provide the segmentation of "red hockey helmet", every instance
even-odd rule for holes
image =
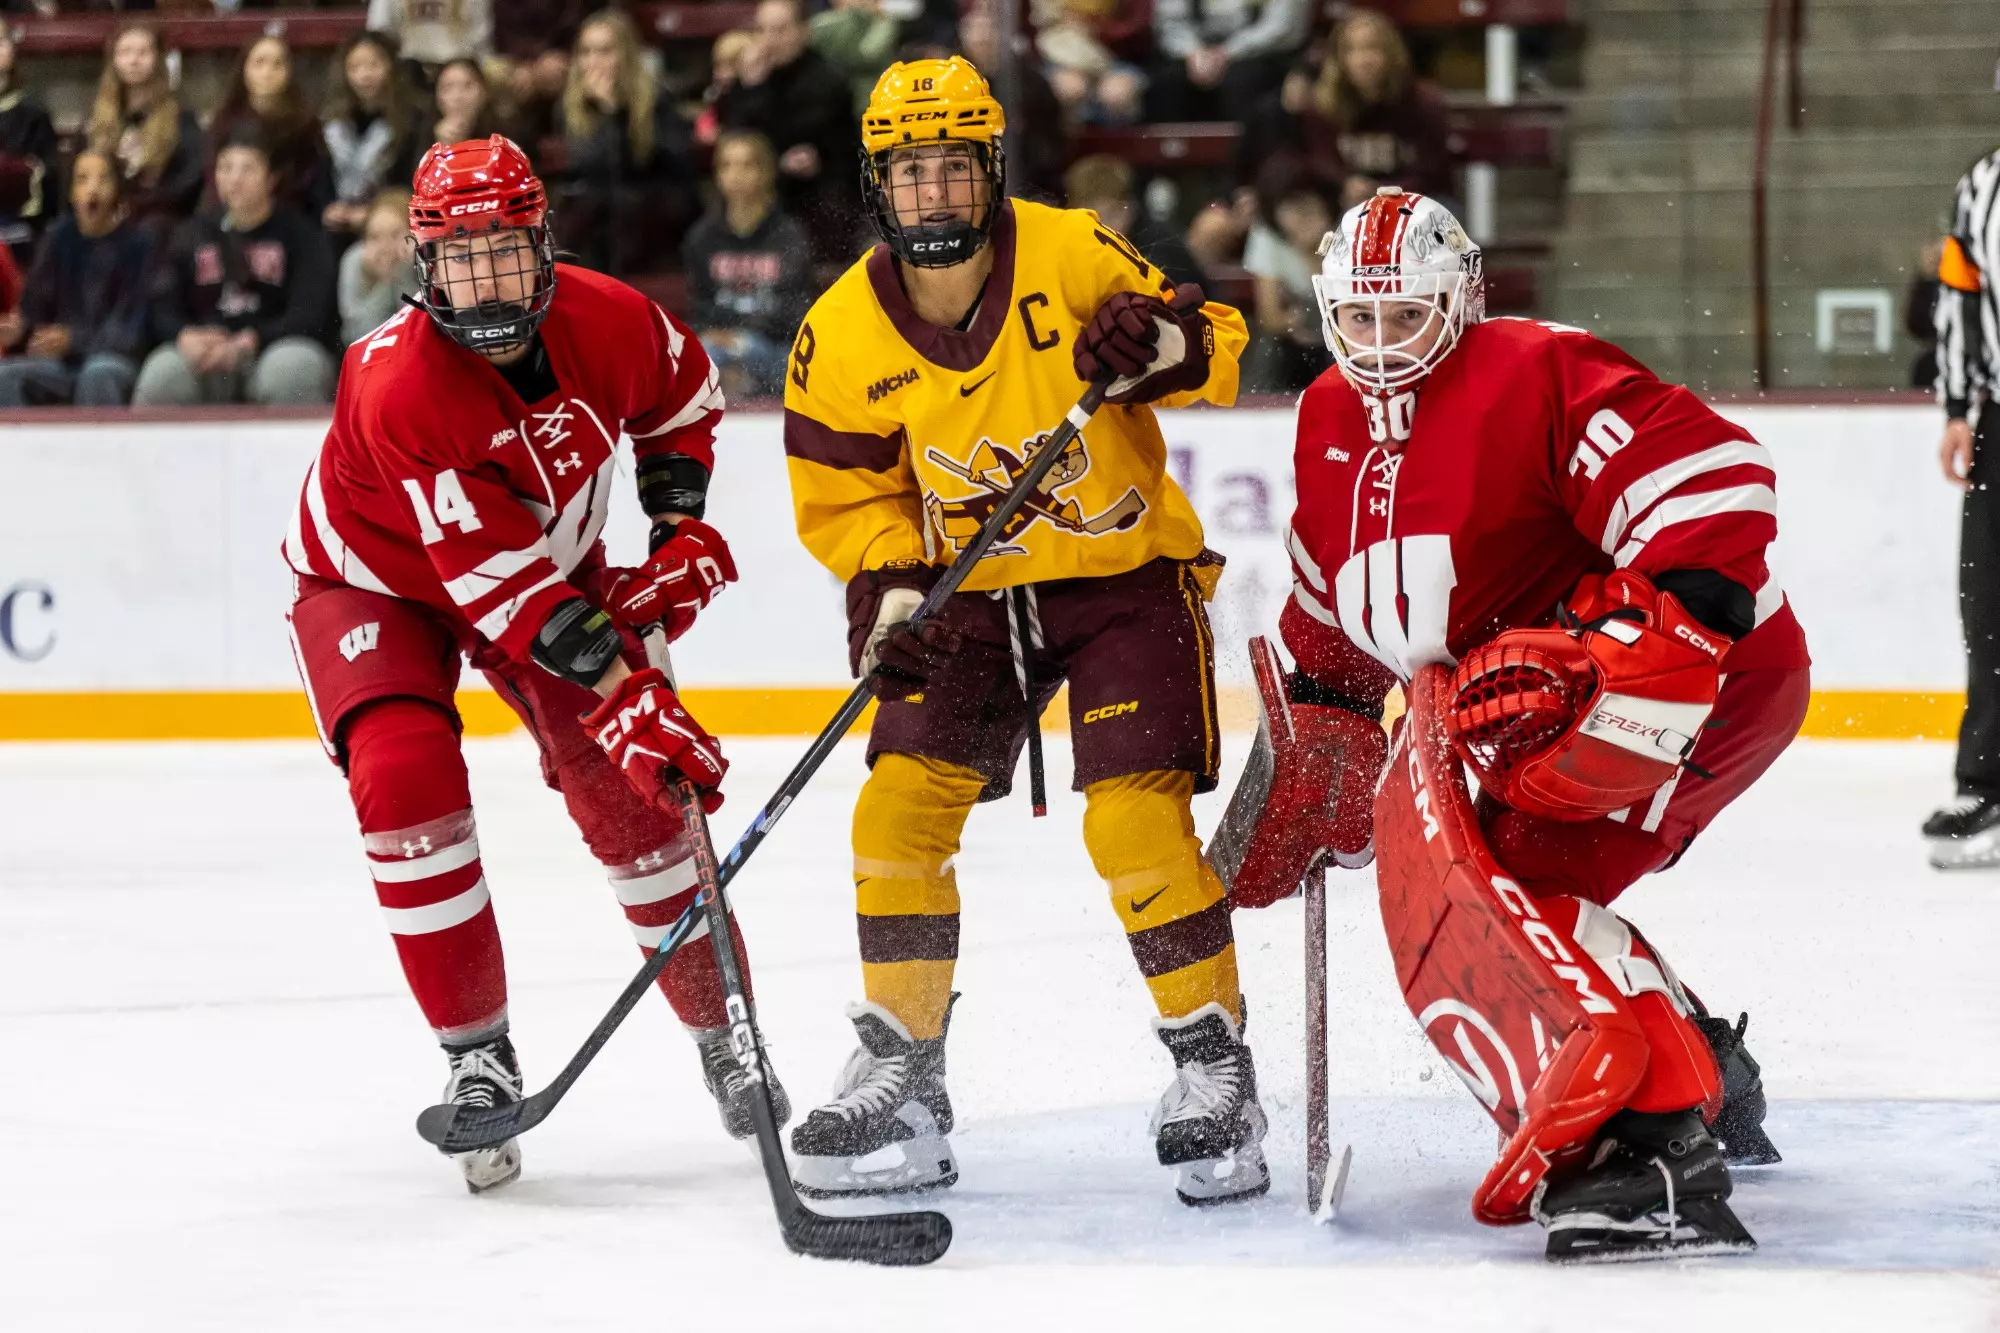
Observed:
[[[416,300],[451,338],[474,351],[501,352],[526,342],[547,313],[555,285],[554,248],[544,187],[521,148],[501,135],[434,146],[425,155],[415,172],[409,215],[420,281]],[[472,292],[471,302],[454,303],[450,292],[455,285],[461,297]],[[521,231],[520,243],[509,245],[500,234]]]

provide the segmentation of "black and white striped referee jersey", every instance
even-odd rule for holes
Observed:
[[[1939,274],[1940,283],[1935,320],[1938,342],[1940,397],[1950,418],[1965,418],[1976,395],[1994,398],[2000,382],[2000,149],[1978,161],[1959,181],[1951,234],[1947,239]]]

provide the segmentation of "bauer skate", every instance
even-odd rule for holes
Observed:
[[[1938,869],[1975,869],[2000,867],[2000,799],[1982,796],[1962,795],[1932,814],[1921,828],[1928,845],[1930,865]]]
[[[792,1134],[794,1182],[800,1193],[816,1198],[913,1192],[948,1187],[957,1181],[957,1166],[947,1136],[953,1127],[953,1113],[943,1080],[950,1008],[939,1038],[919,1041],[911,1038],[906,1027],[884,1008],[866,1003],[850,1005],[847,1012],[862,1041],[841,1072],[832,1100],[811,1112]]]
[[[732,1047],[730,1027],[697,1029],[693,1033],[701,1061],[704,1083],[716,1101],[724,1129],[733,1139],[748,1139],[756,1132],[752,1109],[754,1098],[759,1095],[755,1084],[746,1078]],[[788,1121],[792,1112],[789,1098],[770,1063],[767,1050],[763,1064],[765,1084],[769,1091],[774,1121],[781,1129]]]
[[[1782,1157],[1762,1126],[1767,1110],[1759,1063],[1748,1053],[1743,1040],[1747,1025],[1747,1013],[1740,1014],[1736,1025],[1701,1010],[1691,1019],[1707,1040],[1722,1076],[1723,1103],[1711,1130],[1722,1145],[1726,1161],[1733,1166],[1768,1165],[1782,1161]]]
[[[495,1039],[468,1047],[445,1047],[452,1070],[442,1098],[444,1102],[484,1110],[522,1100],[522,1078],[511,1040],[504,1034]],[[506,1184],[521,1174],[521,1153],[517,1139],[510,1139],[495,1148],[448,1155],[459,1165],[469,1192],[479,1194]]]
[[[1548,1232],[1546,1256],[1553,1262],[1608,1262],[1752,1251],[1756,1243],[1726,1203],[1733,1187],[1721,1146],[1703,1124],[1698,1108],[1674,1113],[1619,1112],[1598,1133],[1583,1167],[1556,1181],[1544,1181],[1537,1189],[1532,1211]]]
[[[1176,1061],[1176,1077],[1156,1106],[1150,1126],[1161,1165],[1175,1167],[1177,1194],[1188,1206],[1202,1206],[1256,1197],[1269,1190],[1270,1177],[1261,1146],[1268,1124],[1258,1100],[1253,1059],[1233,1019],[1219,1004],[1211,1002],[1182,1019],[1154,1019],[1155,1030]]]

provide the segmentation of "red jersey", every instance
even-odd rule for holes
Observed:
[[[1455,349],[1414,389],[1385,399],[1365,397],[1330,369],[1300,399],[1295,454],[1298,504],[1288,537],[1296,585],[1280,619],[1281,634],[1303,671],[1350,696],[1371,703],[1427,663],[1450,663],[1503,630],[1545,624],[1582,575],[1630,567],[1650,577],[1681,568],[1714,570],[1754,593],[1756,626],[1724,657],[1724,671],[1808,665],[1804,637],[1765,561],[1776,532],[1775,470],[1769,452],[1682,387],[1664,384],[1630,356],[1582,330],[1525,320],[1498,319],[1469,327]]]
[[[552,303],[538,332],[559,388],[537,403],[525,404],[492,364],[448,338],[424,313],[408,306],[346,351],[331,428],[308,477],[283,550],[295,572],[420,602],[519,661],[554,606],[581,593],[568,580],[586,561],[601,562],[600,534],[607,518],[618,435],[629,434],[640,457],[673,452],[713,466],[713,429],[724,404],[714,369],[694,335],[638,291],[596,272],[559,264]]]

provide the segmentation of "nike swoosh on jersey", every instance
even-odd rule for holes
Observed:
[[[1141,914],[1155,901],[1166,892],[1167,886],[1163,887],[1142,901],[1135,896],[1129,900],[1129,908],[1133,914]]]
[[[962,385],[959,389],[960,397],[968,397],[996,375],[997,370],[968,386]]]

